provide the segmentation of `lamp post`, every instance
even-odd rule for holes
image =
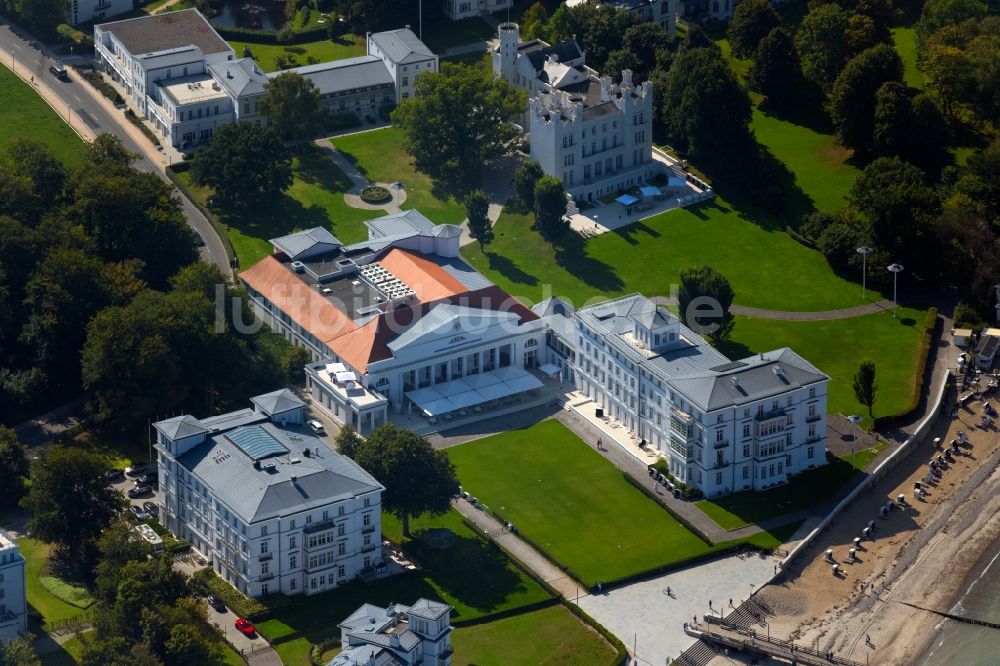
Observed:
[[[902,272],[904,268],[900,263],[894,263],[887,267],[886,269],[893,273],[894,278],[893,307],[893,317],[896,318],[897,300],[897,283],[898,273]]]
[[[858,424],[862,419],[862,417],[858,415],[854,415],[846,417],[854,426],[854,431],[852,441],[852,467],[856,467],[856,444],[858,433]]]
[[[865,300],[866,290],[866,262],[867,256],[873,252],[873,249],[867,246],[861,246],[856,250],[862,257],[863,264],[862,273],[862,299]]]

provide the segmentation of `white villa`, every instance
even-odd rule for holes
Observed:
[[[617,421],[665,456],[674,477],[711,497],[747,489],[760,490],[786,482],[791,476],[825,463],[827,376],[787,347],[736,361],[726,358],[664,308],[637,293],[576,310],[557,298],[536,305],[549,328],[546,361],[572,370],[570,375],[579,391],[594,401],[596,409]]]
[[[187,541],[210,562],[218,574],[248,596],[255,597],[271,593],[312,594],[331,589],[362,575],[377,575],[385,569],[381,553],[381,493],[385,488],[352,460],[338,454],[304,429],[305,403],[287,389],[252,397],[253,407],[203,419],[185,415],[156,422],[161,521],[176,537]]]
[[[342,650],[326,666],[357,666],[362,664],[384,666],[450,666],[452,652],[450,614],[453,608],[446,604],[421,598],[411,606],[392,604],[384,608],[365,603],[340,624]]]
[[[560,178],[575,200],[592,202],[602,196],[645,183],[665,171],[664,165],[652,159],[652,83],[633,84],[631,70],[623,70],[621,83],[617,84],[586,66],[584,54],[574,39],[552,46],[538,39],[523,43],[519,40],[519,26],[514,22],[499,25],[499,44],[492,56],[494,75],[503,77],[508,83],[526,89],[530,97],[527,118],[531,158],[539,163],[545,174]]]
[[[513,0],[444,0],[443,8],[446,15],[454,21],[477,16],[483,13],[491,13],[509,9],[513,6]]]
[[[265,74],[251,58],[240,58],[197,9],[189,9],[95,25],[94,30],[96,64],[124,87],[132,108],[150,120],[162,136],[174,147],[187,148],[208,141],[221,126],[234,122],[252,122],[262,127],[266,122],[258,107],[268,81],[284,72]],[[353,113],[360,119],[377,117],[381,111],[414,94],[414,84],[418,74],[438,70],[438,59],[408,28],[367,35],[368,55],[290,69],[314,82],[328,113]]]
[[[68,23],[75,26],[94,21],[102,20],[131,11],[134,6],[134,0],[70,0],[69,4]]]
[[[368,221],[369,240],[345,246],[324,228],[312,229],[271,240],[275,253],[241,273],[255,311],[272,328],[311,352],[314,362],[306,367],[307,381],[315,403],[340,422],[350,424],[364,435],[387,421],[391,409],[396,415],[422,414],[434,423],[457,414],[463,416],[535,392],[544,384],[530,371],[540,363],[540,351],[545,342],[545,326],[539,317],[464,262],[459,255],[460,229],[453,225],[435,225],[414,209]]]
[[[25,559],[21,556],[17,543],[7,532],[0,530],[0,645],[26,633],[27,629],[27,613]]]
[[[655,22],[668,31],[669,36],[674,36],[676,32],[676,21],[678,10],[679,0],[566,0],[565,5],[572,7],[590,2],[594,4],[609,5],[624,10],[632,12],[646,20]]]

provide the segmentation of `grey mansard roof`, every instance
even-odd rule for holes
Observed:
[[[370,34],[370,38],[389,59],[396,63],[404,63],[423,60],[434,57],[434,53],[408,28],[394,30]]]
[[[336,501],[385,489],[382,485],[352,460],[334,452],[320,440],[297,430],[285,429],[269,422],[245,427],[262,429],[289,452],[259,460],[260,469],[254,468],[254,461],[225,434],[216,435],[177,458],[177,463],[203,482],[222,501],[246,523],[264,520],[329,504]],[[304,455],[308,447],[310,456]]]

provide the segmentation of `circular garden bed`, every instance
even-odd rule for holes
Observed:
[[[386,188],[379,186],[370,186],[362,190],[360,194],[361,200],[369,204],[381,204],[390,201],[392,197],[390,193]]]

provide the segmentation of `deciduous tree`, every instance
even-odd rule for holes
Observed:
[[[66,564],[86,567],[93,554],[93,546],[103,531],[121,512],[124,507],[123,499],[119,492],[107,485],[104,475],[108,468],[107,460],[85,450],[53,446],[43,450],[31,466],[31,486],[22,503],[30,514],[28,528],[34,537],[55,545],[63,551]]]
[[[847,28],[847,15],[839,5],[831,2],[812,7],[803,19],[795,35],[795,45],[801,61],[803,74],[828,92],[848,59],[849,49],[845,36]]]
[[[191,175],[196,182],[214,188],[214,202],[225,208],[241,208],[250,206],[266,198],[275,196],[286,190],[292,183],[292,163],[290,154],[273,128],[261,129],[250,123],[233,123],[222,127],[213,137],[209,144],[198,149],[191,164]]]
[[[402,128],[406,148],[415,159],[418,167],[440,180],[452,180],[462,183],[478,178],[482,163],[505,154],[511,141],[517,137],[519,131],[508,120],[523,109],[526,103],[524,91],[512,87],[483,68],[444,63],[439,73],[429,72],[420,75],[416,80],[416,93],[414,97],[404,99],[392,113],[392,120]]]
[[[536,184],[534,195],[534,204],[535,226],[544,238],[553,240],[562,235],[568,227],[568,222],[565,218],[566,210],[566,192],[561,180],[551,176],[543,176]]]
[[[404,536],[409,534],[409,518],[424,514],[441,515],[449,510],[451,498],[457,495],[459,486],[453,463],[443,451],[435,450],[427,440],[392,424],[387,424],[375,430],[356,450],[354,460],[386,487],[382,497],[382,508],[401,519]]]
[[[25,457],[25,450],[13,429],[0,425],[0,508],[8,508],[16,505],[25,493],[24,482],[28,474],[28,463]]]
[[[781,20],[773,6],[768,0],[743,0],[736,5],[727,29],[727,37],[729,41],[732,54],[739,58],[747,58],[752,56],[761,40],[773,30],[781,25]]]
[[[728,280],[713,267],[703,265],[682,270],[680,274],[680,285],[678,295],[678,301],[681,317],[685,324],[697,332],[708,336],[716,344],[728,338],[734,323],[734,317],[730,310],[734,297],[734,293]]]
[[[756,50],[748,75],[748,86],[775,102],[783,102],[794,98],[801,90],[802,77],[799,60],[793,41],[786,31],[781,28],[776,28],[761,40]]]
[[[894,48],[884,43],[862,52],[850,60],[837,78],[830,97],[831,115],[837,131],[837,139],[843,146],[862,152],[871,150],[873,145],[873,128],[876,99],[876,93],[883,84],[892,81],[900,82],[902,78],[902,62]]]
[[[533,205],[535,187],[539,179],[543,177],[544,173],[539,163],[531,160],[526,160],[519,165],[514,174],[513,180],[513,184],[518,206],[522,210],[530,209]]]
[[[494,238],[491,221],[488,216],[489,204],[489,198],[483,190],[474,190],[465,197],[464,203],[467,215],[470,234],[479,244],[481,252]]]
[[[267,117],[269,123],[281,138],[289,142],[298,143],[310,137],[320,128],[323,111],[320,106],[320,95],[312,81],[294,72],[286,72],[269,80],[265,87],[265,94],[260,103],[261,112]]]

